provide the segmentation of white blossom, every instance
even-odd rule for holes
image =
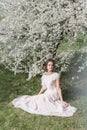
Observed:
[[[80,32],[85,33],[85,32],[82,26],[87,27],[87,21],[85,17],[86,13],[85,1],[84,3],[83,0],[79,0],[78,2],[73,2],[69,0],[51,0],[34,0],[36,1],[30,0],[3,0],[1,1],[0,2],[0,9],[1,9],[3,13],[3,17],[1,17],[0,26],[0,63],[2,63],[8,68],[16,74],[16,73],[23,72],[28,73],[28,79],[29,79],[37,74],[42,72],[43,65],[44,61],[48,58],[53,57],[56,59],[61,59],[59,64],[63,64],[61,67],[60,71],[66,71],[69,65],[70,58],[72,58],[74,53],[74,49],[73,51],[69,51],[66,53],[62,53],[59,55],[60,54],[56,51],[58,50],[58,46],[61,40],[67,33],[70,37],[69,39],[70,43],[74,42],[78,32]]]

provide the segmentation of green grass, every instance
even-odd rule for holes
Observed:
[[[76,81],[72,86],[67,88],[67,90],[63,90],[65,100],[69,102],[71,104],[77,107],[78,109],[74,116],[66,118],[62,117],[46,116],[44,116],[32,114],[25,112],[22,110],[14,107],[11,102],[14,98],[20,95],[24,95],[27,94],[31,95],[36,94],[38,93],[41,86],[40,77],[39,75],[29,81],[26,81],[27,74],[19,74],[15,75],[11,72],[0,66],[0,130],[86,130],[87,128],[86,121],[87,123],[87,113],[86,115],[87,109],[87,98],[86,89],[87,85],[86,78],[81,78],[81,81]],[[67,85],[67,80],[65,85]]]

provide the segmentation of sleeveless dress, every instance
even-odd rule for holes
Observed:
[[[44,73],[41,78],[42,82],[42,87],[47,90],[42,94],[35,95],[31,96],[29,95],[25,95],[15,98],[12,102],[12,103],[15,107],[20,108],[27,112],[35,114],[43,115],[48,116],[48,115],[51,116],[56,116],[67,117],[71,116],[75,113],[77,108],[74,107],[70,105],[67,107],[63,107],[63,106],[60,101],[58,95],[56,88],[55,81],[58,77],[59,79],[59,74],[55,72],[50,75],[47,75]]]

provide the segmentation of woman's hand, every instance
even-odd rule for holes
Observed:
[[[69,105],[67,102],[63,101],[62,102],[63,107],[68,107]]]

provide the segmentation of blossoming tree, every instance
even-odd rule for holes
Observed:
[[[41,73],[43,64],[46,58],[53,57],[55,58],[58,57],[57,52],[60,42],[67,33],[70,37],[69,38],[69,42],[72,43],[76,37],[78,32],[80,32],[85,33],[85,29],[86,25],[87,24],[85,15],[86,13],[86,0],[81,0],[77,1],[73,0],[32,0],[2,0],[0,3],[0,9],[3,13],[3,16],[1,17],[0,24],[0,62],[2,63],[8,68],[16,74],[16,73],[23,72],[28,73],[28,79],[29,79],[39,73]]]

